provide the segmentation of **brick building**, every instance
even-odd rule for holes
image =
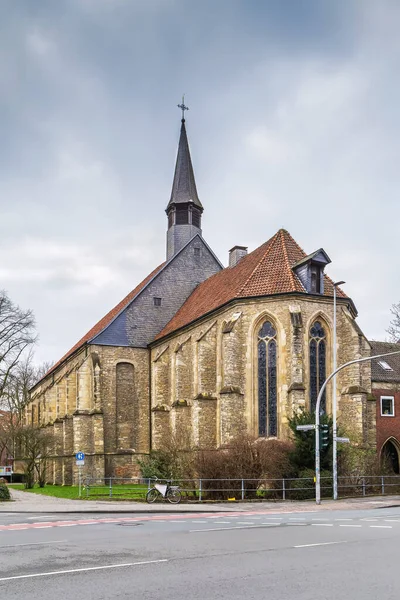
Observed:
[[[376,427],[377,449],[381,457],[388,460],[394,471],[399,474],[400,454],[400,355],[395,355],[373,360],[371,367],[372,393],[376,399]],[[371,354],[376,355],[394,352],[400,350],[400,344],[371,341]]]
[[[27,415],[29,421],[51,428],[54,434],[54,460],[49,479],[57,483],[70,483],[76,478],[74,454],[78,449],[87,453],[86,472],[92,476],[133,475],[138,472],[137,457],[163,446],[164,440],[174,434],[192,448],[217,448],[245,430],[260,437],[286,438],[289,434],[287,420],[294,410],[303,407],[313,409],[320,386],[332,368],[333,285],[324,271],[331,260],[322,248],[307,255],[286,230],[281,229],[250,254],[244,246],[234,246],[229,253],[229,266],[224,268],[203,238],[201,226],[203,207],[198,196],[183,118],[171,197],[167,207],[167,242],[166,261],[161,264],[83,337],[32,389]],[[341,372],[337,379],[338,417],[343,429],[351,426],[352,440],[361,445],[374,448],[376,409],[371,390],[371,369],[367,361]],[[370,356],[370,345],[356,323],[357,312],[353,301],[338,288],[337,345],[339,364],[358,357]],[[328,389],[322,408],[329,412],[332,405],[332,391]]]

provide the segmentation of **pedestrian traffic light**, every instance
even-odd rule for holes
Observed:
[[[327,424],[322,424],[319,429],[319,433],[320,449],[326,449],[329,445],[329,425]]]

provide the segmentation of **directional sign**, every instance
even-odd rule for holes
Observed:
[[[314,424],[308,424],[306,425],[300,425],[296,426],[296,430],[301,431],[308,431],[316,429]]]
[[[336,437],[336,442],[343,443],[350,443],[350,439],[346,437]]]
[[[85,458],[85,454],[82,452],[77,452],[75,456],[77,461],[83,461]]]

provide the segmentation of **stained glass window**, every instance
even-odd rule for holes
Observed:
[[[324,328],[319,321],[316,321],[310,329],[310,340],[309,344],[310,364],[310,409],[313,413],[315,411],[318,394],[326,378],[326,336]],[[324,392],[321,400],[320,409],[320,413],[325,415],[326,409],[326,393]]]
[[[277,436],[277,352],[276,331],[271,322],[267,321],[262,326],[258,334],[258,432],[259,436]]]

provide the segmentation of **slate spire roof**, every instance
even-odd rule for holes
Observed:
[[[303,285],[292,269],[294,265],[307,256],[302,249],[286,230],[280,229],[273,237],[242,259],[233,267],[228,267],[201,283],[192,293],[176,314],[155,339],[159,339],[190,323],[235,299],[291,293],[307,293]],[[333,296],[333,282],[324,274],[324,296]],[[346,294],[338,287],[337,292],[338,297],[347,298]]]
[[[185,124],[185,119],[181,119],[181,129],[176,164],[173,183],[171,197],[167,207],[167,212],[171,205],[191,202],[200,209],[203,210],[203,207],[199,199],[197,192],[193,168],[190,153]]]

